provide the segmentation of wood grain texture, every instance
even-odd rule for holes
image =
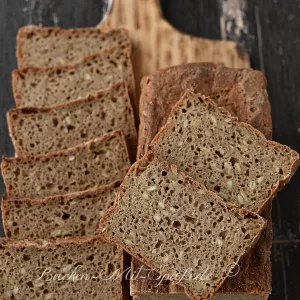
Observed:
[[[123,27],[129,30],[133,43],[133,65],[136,79],[137,95],[139,96],[140,92],[139,88],[142,77],[146,75],[150,74],[159,69],[188,62],[207,62],[222,63],[229,67],[249,67],[249,58],[247,53],[244,48],[234,42],[217,40],[211,40],[194,37],[180,32],[174,29],[167,21],[163,19],[158,0],[114,0],[113,4],[112,11],[100,25],[100,27]]]

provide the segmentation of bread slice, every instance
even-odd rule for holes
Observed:
[[[151,148],[154,153],[171,164],[177,165],[180,171],[184,172],[199,181],[204,183],[208,189],[217,192],[224,200],[258,213],[263,211],[265,207],[275,195],[290,179],[299,165],[299,156],[297,152],[278,143],[266,140],[265,136],[248,124],[239,122],[224,109],[219,107],[211,100],[188,90],[181,99],[174,107],[166,124],[152,141]]]
[[[130,56],[128,50],[117,47],[100,52],[97,54],[89,56],[74,64],[55,67],[39,68],[28,68],[16,70],[12,73],[12,82],[15,101],[17,107],[47,107],[68,102],[76,99],[80,97],[85,97],[89,94],[94,93],[115,83],[122,82],[126,82],[127,84],[133,108],[135,109],[134,94],[134,78]]]
[[[241,259],[229,277],[224,282],[218,291],[213,295],[212,300],[266,300],[270,294],[271,290],[271,276],[270,247],[272,244],[272,230],[271,207],[268,207],[262,215],[267,221],[267,228],[263,231],[259,240],[253,249]],[[184,288],[169,280],[163,280],[160,275],[141,263],[138,259],[133,258],[131,269],[132,274],[137,274],[130,282],[130,292],[134,300],[189,300],[190,298],[184,293]]]
[[[102,137],[78,145],[69,149],[45,155],[14,158],[9,158],[3,157],[2,166],[2,172],[8,196],[19,197],[40,198],[54,195],[58,195],[92,189],[117,181],[122,181],[130,166],[126,145],[122,132],[115,131]]]
[[[131,51],[131,42],[127,30],[123,29],[116,29],[105,31],[95,28],[64,29],[56,27],[47,27],[25,26],[19,29],[17,37],[17,50],[18,66],[19,68],[30,67],[36,67],[55,66],[65,64],[74,64],[82,58],[106,49],[116,47],[120,47]]]
[[[173,276],[172,280],[183,286],[187,294],[196,299],[207,299],[212,296],[228,276],[239,260],[257,241],[265,225],[264,219],[258,215],[244,209],[240,209],[230,204],[226,204],[214,193],[207,191],[205,187],[182,174],[178,173],[175,166],[169,166],[149,152],[138,162],[133,165],[119,189],[114,207],[108,211],[100,221],[100,231],[107,240],[121,245],[124,249],[150,267],[164,275]],[[191,277],[185,277],[187,268],[189,273]]]
[[[3,196],[2,207],[2,216],[5,233],[7,238],[18,240],[33,240],[40,239],[51,240],[61,238],[66,238],[80,236],[90,236],[97,235],[100,216],[104,215],[104,212],[113,205],[115,196],[119,183],[118,182],[92,190],[63,195],[53,196],[40,199],[8,199]]]
[[[218,106],[226,108],[232,115],[238,117],[240,121],[249,123],[264,134],[268,140],[272,138],[272,121],[270,111],[270,104],[267,92],[267,81],[265,77],[261,72],[248,68],[244,69],[228,68],[223,65],[218,65],[210,63],[189,63],[160,70],[148,76],[144,77],[141,83],[140,112],[140,120],[138,153],[138,157],[143,156],[140,154],[146,152],[152,140],[160,128],[165,125],[172,108],[184,94],[187,89],[193,88],[195,92],[210,97]]]
[[[123,259],[122,250],[115,246],[108,244],[97,238],[85,240],[61,241],[60,243],[34,242],[28,242],[28,241],[15,243],[1,238],[0,245],[0,258],[1,262],[0,281],[0,292],[3,298],[1,299],[13,299],[17,300],[32,299],[48,300],[53,299],[71,299],[100,300],[106,299],[117,300],[122,300],[122,295],[121,276],[114,276],[115,272],[122,272],[123,266]]]
[[[119,83],[98,92],[85,98],[67,103],[54,106],[50,108],[26,108],[12,109],[8,111],[7,116],[10,134],[12,139],[17,156],[35,155],[39,155],[57,151],[72,147],[78,144],[96,137],[100,137],[105,134],[113,130],[119,129],[123,131],[132,156],[136,154],[137,135],[134,122],[133,112],[125,83]]]

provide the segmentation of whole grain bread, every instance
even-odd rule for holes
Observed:
[[[220,65],[206,64],[200,64],[183,65],[159,71],[152,75],[147,77],[150,81],[147,85],[144,79],[140,105],[144,109],[140,113],[139,153],[138,158],[143,156],[145,150],[159,129],[159,124],[164,125],[172,107],[188,87],[193,86],[198,93],[212,95],[211,90],[205,82],[209,82],[211,77],[206,76],[216,68],[219,70],[218,85],[223,81],[224,96],[225,91],[236,90],[234,86],[236,76],[221,76],[225,70],[230,70],[232,74],[239,71],[235,69],[228,69]],[[263,232],[258,242],[251,252],[246,255],[239,263],[239,268],[237,274],[226,279],[224,283],[212,299],[217,300],[259,300],[266,299],[271,292],[271,263],[270,258],[273,235],[272,234],[271,203],[261,215],[267,220],[267,227]],[[250,70],[249,74],[257,75],[246,78],[252,83],[253,89],[245,88],[245,94],[240,94],[240,97],[227,97],[230,104],[229,108],[234,116],[239,115],[241,120],[246,120],[250,124],[262,132],[270,139],[272,135],[272,125],[268,98],[265,89],[266,81],[262,73]],[[168,280],[161,280],[160,275],[152,270],[151,271],[136,258],[132,258],[131,273],[137,275],[130,280],[130,290],[134,300],[182,300],[189,299],[183,288]],[[252,101],[242,101],[242,99],[251,99],[254,90],[258,96]],[[249,114],[253,107],[257,108],[255,114]],[[159,87],[165,86],[164,91]],[[262,101],[268,105],[261,105]],[[221,102],[226,105],[226,100]],[[173,85],[178,81],[179,85]],[[161,107],[157,111],[156,107]],[[164,97],[159,96],[163,93]],[[215,101],[219,99],[215,97]]]
[[[56,67],[34,68],[32,67],[13,71],[12,76],[12,83],[15,101],[17,107],[47,107],[68,102],[76,99],[80,97],[85,97],[89,94],[94,93],[115,83],[122,82],[126,82],[134,111],[136,112],[136,102],[134,101],[135,95],[134,78],[130,56],[130,51],[117,47],[102,51],[97,54],[91,55],[72,65],[65,65]]]
[[[12,109],[8,111],[7,116],[9,130],[17,156],[36,155],[45,154],[69,148],[96,137],[100,137],[105,134],[114,130],[119,129],[123,131],[132,159],[136,155],[137,135],[134,121],[134,117],[128,94],[127,88],[125,83],[118,83],[106,89],[78,100],[48,108],[26,108]]]
[[[85,57],[109,48],[118,47],[131,51],[131,42],[127,30],[123,29],[116,29],[104,31],[97,28],[87,28],[65,29],[54,27],[23,26],[19,29],[17,37],[17,50],[18,68],[32,67],[37,67],[54,66],[66,64],[73,64]]]
[[[262,215],[267,221],[267,228],[263,231],[259,240],[253,249],[240,260],[237,266],[232,273],[224,282],[218,291],[213,295],[212,300],[266,300],[271,292],[271,264],[270,259],[272,240],[272,231],[271,206],[266,209]],[[191,299],[184,293],[184,288],[169,280],[165,279],[160,275],[141,263],[137,258],[132,258],[131,271],[135,275],[130,282],[130,291],[134,300],[187,300]]]
[[[100,216],[104,215],[104,212],[113,205],[115,196],[119,183],[118,182],[92,190],[63,195],[53,196],[40,199],[8,199],[4,196],[2,202],[2,219],[6,237],[15,240],[33,240],[40,239],[51,240],[61,238],[72,238],[78,236],[82,237],[96,235],[98,231]]]
[[[92,189],[117,181],[122,181],[130,165],[125,139],[121,131],[115,131],[102,137],[78,145],[72,148],[49,154],[37,156],[31,156],[16,158],[11,158],[3,157],[2,164],[2,172],[8,196],[23,198],[40,198],[55,195],[59,195]]]
[[[113,275],[115,271],[122,272],[123,266],[123,257],[122,250],[115,246],[108,244],[97,238],[91,238],[86,240],[61,241],[56,243],[38,242],[30,242],[26,241],[16,243],[8,240],[2,239],[0,243],[0,256],[1,262],[0,279],[0,292],[3,298],[1,299],[13,299],[17,300],[32,299],[40,300],[61,299],[70,299],[101,300],[105,299],[118,300],[122,300],[122,292],[121,277]]]
[[[150,152],[133,165],[124,180],[118,192],[114,207],[108,211],[100,221],[100,230],[104,238],[121,246],[131,254],[163,275],[172,276],[173,280],[184,287],[186,293],[194,299],[208,299],[216,292],[241,258],[257,241],[265,225],[264,219],[258,215],[251,212],[226,203],[214,193],[207,191],[204,186],[181,173],[178,173],[174,165],[169,166],[162,160],[156,157]],[[184,277],[188,268],[190,273],[189,277]]]
[[[270,112],[270,105],[266,89],[267,82],[265,77],[261,72],[250,69],[236,69],[210,63],[191,63],[160,70],[144,78],[141,83],[140,114],[140,121],[138,151],[138,157],[142,157],[141,153],[145,153],[152,140],[160,128],[165,124],[173,106],[182,96],[187,89],[193,88],[195,92],[210,97],[217,105],[225,108],[233,115],[239,118],[240,121],[249,123],[254,127],[264,133],[267,138],[271,140],[272,122]]]
[[[262,212],[276,194],[290,179],[299,165],[299,154],[288,147],[272,141],[267,141],[265,136],[248,124],[240,122],[226,110],[217,106],[212,100],[188,90],[174,107],[166,124],[159,132],[153,140],[150,146],[153,152],[169,163],[177,165],[180,171],[184,172],[196,180],[200,181],[210,190],[214,191],[226,201],[258,213]]]

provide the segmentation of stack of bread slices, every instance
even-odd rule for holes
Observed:
[[[12,81],[16,107],[7,113],[8,126],[15,150],[15,158],[4,157],[2,163],[2,172],[6,187],[7,195],[3,197],[2,206],[3,221],[6,237],[1,243],[1,294],[7,299],[122,299],[122,276],[111,276],[117,271],[121,273],[123,269],[123,253],[120,247],[106,243],[98,233],[99,220],[108,208],[112,206],[117,189],[131,165],[129,160],[136,158],[137,136],[134,117],[135,102],[134,95],[134,80],[131,62],[131,42],[126,31],[121,29],[104,31],[94,28],[67,30],[56,28],[40,28],[31,26],[19,29],[17,41],[17,56],[19,69],[13,72]],[[61,276],[64,280],[55,279],[54,274]]]
[[[143,80],[140,113],[141,122],[137,161],[131,166],[136,157],[137,141],[136,128],[138,113],[131,61],[131,44],[126,31],[90,29],[65,30],[53,28],[24,27],[18,33],[18,59],[19,69],[13,72],[13,88],[17,108],[8,112],[8,123],[16,154],[15,158],[3,158],[2,171],[7,193],[2,202],[2,212],[6,238],[1,241],[0,255],[1,259],[0,289],[6,299],[122,299],[123,248],[134,257],[132,264],[135,272],[139,264],[148,265],[147,277],[131,279],[131,292],[135,299],[251,299],[266,298],[270,292],[253,290],[250,286],[255,280],[249,277],[251,266],[256,264],[249,255],[254,246],[260,246],[268,263],[270,234],[270,203],[278,191],[289,181],[299,164],[299,155],[290,148],[268,140],[271,136],[270,109],[263,75],[250,69],[231,69],[211,64],[188,64],[159,71]],[[149,273],[159,272],[158,282],[169,286],[164,293],[148,279]],[[242,277],[236,284],[226,283],[239,264]],[[269,279],[269,264],[259,271]],[[245,282],[244,292],[238,282]],[[176,288],[167,296],[175,282]]]

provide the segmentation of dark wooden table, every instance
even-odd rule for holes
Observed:
[[[268,79],[268,90],[272,106],[274,140],[289,145],[300,153],[300,0],[161,0],[161,4],[165,17],[179,30],[196,36],[217,39],[224,38],[238,41],[246,47],[250,54],[252,67],[263,71]],[[14,154],[13,149],[8,133],[5,115],[7,110],[14,106],[11,85],[11,71],[16,68],[15,49],[15,37],[19,27],[28,24],[51,26],[57,25],[65,28],[95,26],[101,19],[106,6],[101,0],[0,0],[0,102],[1,106],[0,133],[0,153],[10,156]],[[300,300],[300,171],[297,171],[291,182],[279,195],[274,201],[273,209],[274,239],[272,254],[273,268],[273,292],[270,300]],[[6,192],[1,179],[0,185],[1,193]]]

